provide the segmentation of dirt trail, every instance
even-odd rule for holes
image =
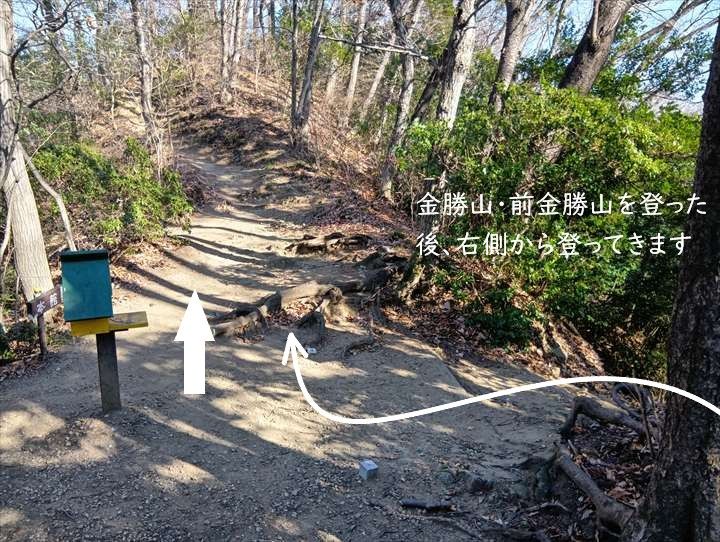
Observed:
[[[303,400],[291,367],[279,363],[288,329],[272,327],[261,342],[245,343],[227,337],[207,345],[207,393],[203,396],[182,395],[182,344],[172,342],[190,293],[197,290],[207,312],[225,310],[238,301],[252,301],[277,289],[310,281],[329,282],[357,276],[353,266],[317,257],[291,257],[282,249],[304,232],[302,205],[276,206],[238,199],[260,182],[258,172],[214,160],[208,149],[185,150],[185,159],[211,175],[223,203],[202,210],[193,217],[191,232],[180,233],[187,245],[168,253],[162,266],[135,269],[139,281],[131,291],[115,286],[117,310],[147,310],[151,327],[118,335],[123,410],[104,416],[100,413],[94,343],[86,339],[66,348],[40,374],[0,384],[0,540],[226,540],[457,540],[466,535],[445,525],[412,516],[398,507],[400,497],[448,499],[462,512],[465,525],[487,525],[487,518],[507,518],[516,511],[500,508],[502,494],[524,492],[523,472],[515,467],[527,457],[548,450],[571,399],[567,390],[553,389],[384,426],[341,426],[317,416]],[[430,406],[509,386],[540,380],[533,374],[505,366],[456,367],[452,373],[435,350],[415,339],[387,331],[381,349],[342,360],[343,348],[365,332],[349,323],[330,328],[327,341],[302,369],[310,391],[325,408],[350,416],[379,416]],[[493,489],[474,495],[468,493],[462,471],[474,472],[494,484]],[[381,467],[378,479],[364,483],[357,474],[357,461],[372,457]]]

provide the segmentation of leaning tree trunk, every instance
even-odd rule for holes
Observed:
[[[638,3],[637,0],[595,0],[593,14],[582,38],[571,60],[559,85],[560,88],[574,88],[583,93],[588,93],[592,87],[609,56],[616,32],[625,15],[633,4]]]
[[[374,77],[367,95],[360,109],[359,118],[360,122],[364,122],[370,109],[380,84],[384,76],[391,57],[391,51],[387,50],[383,53],[381,61],[376,70]],[[393,33],[389,44],[391,47],[395,45],[396,35]]]
[[[477,32],[477,26],[475,22],[475,15],[480,8],[489,2],[486,0],[460,0],[455,11],[451,33],[439,61],[428,78],[409,122],[425,118],[431,101],[438,87],[443,87],[443,95],[438,106],[438,115],[447,121],[452,117],[452,122],[447,123],[452,126],[457,109],[461,92],[474,51]],[[457,102],[452,101],[457,97]]]
[[[17,138],[16,116],[13,110],[17,103],[14,98],[12,85],[13,77],[10,65],[10,53],[13,49],[13,30],[12,9],[10,0],[0,0],[0,178],[10,221],[9,225],[14,239],[14,263],[26,300],[34,299],[35,295],[53,288],[39,216],[33,192],[28,176],[21,147]]]
[[[333,53],[330,61],[329,74],[325,90],[325,98],[327,103],[332,103],[337,87],[341,63],[339,56],[335,53]],[[343,0],[339,0],[337,7],[337,11],[340,28],[344,29],[346,21],[346,4]]]
[[[346,92],[345,105],[346,110],[341,123],[344,127],[348,125],[354,104],[355,94],[361,57],[362,49],[361,45],[356,45],[354,51],[351,67],[350,75]],[[361,0],[358,13],[357,32],[356,30],[355,42],[362,45],[367,19],[368,0]]]
[[[703,208],[706,214],[690,213],[685,233],[690,236],[680,268],[670,341],[668,365],[668,383],[693,393],[716,405],[720,405],[720,235],[720,98],[720,28],[716,35],[708,82],[704,98],[704,111],[700,144],[693,191],[706,204]],[[651,483],[650,490],[639,515],[626,530],[625,540],[636,542],[695,542],[720,540],[720,416],[679,395],[671,394],[668,403],[659,459]]]
[[[453,30],[448,48],[451,53],[447,57],[447,64],[445,68],[445,76],[440,83],[440,91],[437,109],[437,119],[446,122],[448,129],[452,129],[456,118],[458,107],[462,92],[474,54],[477,34],[477,25],[475,21],[475,0],[461,0],[456,13],[456,22],[453,26]]]
[[[402,142],[407,128],[413,92],[413,87],[415,70],[414,59],[410,53],[402,53],[402,80],[395,123],[390,138],[380,177],[380,190],[383,197],[388,200],[392,200],[393,181],[396,169],[395,158],[395,152]],[[389,0],[389,4],[398,44],[406,49],[410,47],[409,38],[415,25],[415,19],[420,9],[420,2],[415,2],[411,10],[412,23],[408,25],[404,19],[402,5],[400,0]]]
[[[551,58],[555,54],[560,40],[561,35],[562,25],[565,19],[565,12],[567,4],[567,0],[560,0],[556,17],[556,22],[554,30],[551,44],[548,50],[548,54]]]
[[[440,91],[437,109],[437,119],[444,122],[450,130],[455,122],[459,102],[475,48],[476,34],[475,14],[480,4],[472,0],[461,0],[456,11],[451,36],[443,54],[442,69],[437,72],[442,75],[439,81]],[[425,273],[426,263],[416,251],[408,264],[396,292],[399,299],[407,302]],[[423,189],[425,193],[437,194],[446,188],[446,170],[436,179],[427,179]],[[421,225],[422,235],[438,234],[440,227],[439,216],[424,216]],[[418,106],[416,113],[423,110]]]
[[[502,110],[502,94],[512,81],[525,37],[534,0],[508,0],[505,2],[506,8],[506,23],[505,34],[496,76],[489,98],[490,105],[497,111]]]
[[[303,77],[303,83],[299,93],[297,93],[297,101],[291,113],[291,133],[292,145],[299,150],[306,150],[309,145],[309,124],[312,101],[313,79],[319,50],[321,33],[325,13],[323,0],[315,0],[315,6],[313,24],[309,40],[308,49]]]
[[[135,35],[139,68],[142,116],[144,121],[147,142],[156,153],[158,166],[162,163],[163,154],[161,136],[157,126],[152,101],[153,75],[152,64],[148,48],[145,16],[140,4],[142,0],[130,0],[132,12],[133,27]]]

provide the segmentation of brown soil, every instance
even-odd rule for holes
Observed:
[[[115,287],[117,311],[147,310],[151,327],[118,335],[123,410],[101,415],[93,340],[81,340],[59,352],[51,363],[32,377],[0,382],[0,540],[74,540],[85,539],[164,540],[457,540],[470,536],[459,527],[485,534],[483,539],[508,539],[496,531],[499,526],[525,527],[522,511],[527,494],[526,472],[518,466],[529,457],[550,452],[575,390],[555,388],[397,423],[374,426],[343,426],[321,418],[304,402],[291,368],[280,363],[289,326],[275,320],[259,341],[225,337],[207,345],[207,393],[203,396],[183,396],[183,347],[172,341],[191,292],[196,289],[209,315],[226,311],[239,301],[252,302],[281,288],[314,281],[331,283],[358,276],[352,261],[332,255],[294,255],[284,249],[307,233],[327,233],[307,226],[317,197],[296,182],[271,178],[264,169],[241,167],[205,148],[185,148],[183,161],[203,172],[215,191],[214,200],[193,217],[191,230],[173,232],[183,245],[163,249],[162,259],[147,267],[137,260],[131,274]],[[361,321],[349,314],[328,324],[328,337],[302,369],[310,391],[323,407],[350,417],[379,416],[445,403],[479,393],[541,380],[534,372],[492,360],[454,363],[451,371],[438,350],[399,328],[385,328],[379,345],[344,357],[346,347],[366,334]],[[401,498],[429,499],[452,504],[454,511],[438,520],[398,505]],[[367,483],[357,475],[358,462],[369,457],[380,466],[378,478]],[[475,494],[467,490],[472,475],[486,481]],[[272,197],[258,191],[277,180]]]

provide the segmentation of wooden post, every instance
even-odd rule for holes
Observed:
[[[96,335],[97,350],[102,408],[105,413],[122,408],[121,407],[119,381],[115,335],[115,332],[101,333]]]
[[[39,314],[37,317],[38,332],[39,340],[40,353],[41,359],[45,360],[47,353],[47,337],[46,322],[43,314]]]

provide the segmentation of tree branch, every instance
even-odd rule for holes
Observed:
[[[337,37],[321,34],[320,38],[325,40],[343,43],[349,45],[366,49],[387,52],[403,54],[408,54],[426,61],[433,62],[432,58],[428,56],[411,49],[405,48],[395,45],[390,44],[386,45],[378,45],[355,41]]]

